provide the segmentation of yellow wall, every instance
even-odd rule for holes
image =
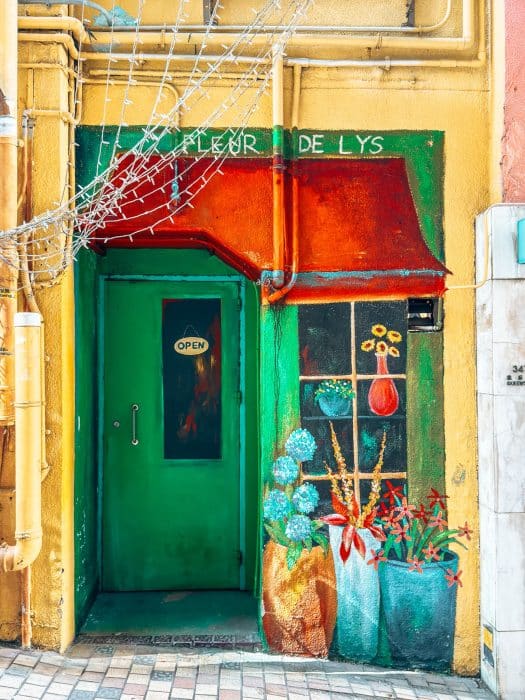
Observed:
[[[491,106],[487,69],[483,68],[422,68],[304,69],[300,107],[299,128],[365,130],[443,130],[445,134],[445,232],[446,264],[454,274],[448,284],[469,284],[473,278],[474,251],[473,218],[489,204],[494,159],[490,144]],[[34,568],[35,643],[62,649],[71,639],[73,632],[72,476],[73,472],[73,303],[72,276],[69,272],[62,283],[38,295],[46,321],[48,396],[49,459],[53,469],[43,488],[44,548]],[[466,674],[478,672],[479,577],[478,573],[474,315],[472,291],[451,289],[445,299],[445,407],[446,475],[451,523],[457,525],[467,520],[476,532],[468,552],[462,552],[463,586],[458,592],[457,634],[455,648],[455,671]],[[67,125],[49,116],[38,120],[35,132],[35,161],[46,166],[35,169],[34,197],[35,213],[50,208],[62,193],[67,163]],[[34,70],[34,100],[38,108],[67,109],[67,79],[59,70]],[[18,635],[18,576],[0,574],[0,638],[12,638]],[[382,2],[367,4],[367,18],[363,17],[362,2],[349,1],[346,21],[393,22],[405,3],[392,3],[387,17]],[[202,100],[181,118],[182,126],[196,125],[228,93],[232,78],[210,83],[211,101]],[[134,104],[127,108],[126,122],[139,125],[149,118],[148,107],[155,91],[149,86],[136,86],[130,94]],[[90,83],[85,84],[82,124],[101,123],[104,88]],[[22,45],[20,61],[67,62],[62,50],[51,45]],[[113,88],[105,120],[111,124],[120,121],[123,91],[119,86]],[[267,94],[251,120],[252,126],[271,127],[271,99]],[[439,18],[447,2],[429,3],[420,2],[420,22]],[[153,0],[147,0],[144,17],[149,23],[167,21]],[[315,19],[339,21],[341,3],[325,2],[326,10]],[[0,513],[1,533],[7,538],[13,516],[8,507]],[[245,2],[226,4],[225,18],[233,23]],[[290,120],[291,69],[286,70],[286,113]],[[20,70],[20,100],[25,101],[28,72]],[[190,3],[190,21],[199,22],[200,1]],[[214,126],[234,124],[238,119],[233,112],[224,115]],[[448,28],[455,33],[461,25],[456,11]],[[172,83],[180,91],[186,86],[183,72]],[[84,63],[85,75],[105,64]],[[119,4],[133,12],[137,0],[123,1]],[[164,106],[173,104],[174,95],[167,90]],[[143,65],[143,70],[160,70],[160,63]],[[158,80],[152,74],[143,78],[144,82]],[[127,69],[127,62],[115,68]]]
[[[61,281],[37,294],[46,329],[46,367],[47,401],[46,409],[48,461],[52,468],[42,487],[42,505],[43,543],[42,550],[32,568],[33,640],[34,645],[63,649],[73,637],[73,533],[72,529],[74,452],[73,445],[74,378],[73,363],[73,304],[72,271],[70,270]],[[61,200],[66,182],[69,141],[69,131],[66,123],[51,114],[37,117],[34,133],[33,210],[35,214],[54,208],[56,202]],[[20,48],[19,59],[21,64],[38,63],[40,67],[19,70],[19,113],[28,108],[43,110],[68,110],[68,80],[63,71],[54,67],[58,63],[67,66],[68,60],[63,48],[55,45],[31,45],[23,43]],[[16,639],[19,635],[19,574],[0,574],[0,639]],[[0,511],[0,535],[11,544],[14,538],[14,499],[9,499],[7,507]],[[14,486],[12,472],[8,478]],[[23,308],[22,295],[18,304]]]

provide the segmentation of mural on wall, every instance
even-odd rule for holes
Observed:
[[[450,668],[453,654],[457,587],[462,585],[459,553],[472,533],[467,523],[452,528],[447,521],[447,496],[429,481],[424,504],[412,500],[407,444],[407,356],[409,352],[406,300],[305,305],[298,307],[300,370],[299,385],[302,428],[292,432],[285,444],[285,454],[276,458],[264,495],[264,517],[267,539],[264,549],[263,586],[263,625],[269,647],[282,652],[320,656],[331,655],[357,661],[443,670]]]

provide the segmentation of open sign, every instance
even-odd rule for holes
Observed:
[[[184,355],[196,355],[201,354],[208,350],[209,344],[207,340],[201,337],[183,337],[183,338],[176,340],[174,344],[174,350],[178,353]]]

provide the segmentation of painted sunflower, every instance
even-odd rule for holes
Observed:
[[[373,325],[371,330],[373,334],[374,335],[378,337],[384,337],[387,332],[387,328],[382,324],[377,324]]]
[[[390,347],[388,350],[389,354],[394,357],[399,357],[400,355],[400,354],[399,350],[395,347]]]
[[[397,343],[401,342],[402,338],[402,335],[398,332],[394,330],[390,330],[387,334],[387,337],[390,342]]]
[[[364,352],[369,352],[374,349],[375,345],[375,340],[373,339],[369,339],[364,341],[363,341],[361,345],[361,350],[366,351]]]
[[[383,341],[378,341],[376,347],[376,353],[382,355],[386,355],[388,352],[388,348],[389,350],[387,343]]]

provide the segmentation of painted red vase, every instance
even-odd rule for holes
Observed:
[[[399,406],[399,395],[394,382],[389,376],[377,378],[373,380],[368,393],[368,401],[371,411],[377,415],[382,416],[389,416],[395,413]],[[377,367],[376,374],[381,375],[388,375],[387,355],[383,354],[376,354],[377,362]]]

